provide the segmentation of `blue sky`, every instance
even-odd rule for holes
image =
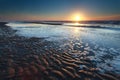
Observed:
[[[64,20],[69,19],[66,17],[69,17],[71,13],[79,12],[85,15],[85,17],[88,17],[88,19],[92,20],[97,19],[115,19],[120,19],[120,0],[0,0],[0,20]],[[87,18],[85,19],[87,20]]]

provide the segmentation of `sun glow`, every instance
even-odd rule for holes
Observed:
[[[71,25],[78,26],[82,23],[79,22],[86,20],[86,19],[83,14],[81,14],[80,12],[76,12],[74,13],[71,15],[70,16],[72,17],[68,19],[70,20],[74,23]]]
[[[83,14],[79,12],[76,12],[71,15],[71,20],[77,22],[85,20],[85,19]]]
[[[75,17],[75,21],[80,21],[81,19],[79,15],[76,15]]]
[[[77,26],[81,24],[79,23],[82,19],[82,18],[79,14],[75,14],[77,15],[74,15],[74,18],[73,16],[75,23],[73,24]]]

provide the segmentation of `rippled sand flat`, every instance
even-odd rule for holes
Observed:
[[[69,27],[52,25],[34,24],[33,26],[30,22],[30,25],[27,24],[27,26],[22,23],[16,24],[18,25],[11,26],[11,28],[4,25],[6,23],[1,23],[0,28],[1,32],[0,33],[0,79],[3,80],[7,80],[11,79],[16,80],[81,80],[113,80],[119,80],[120,77],[119,72],[120,74],[119,63],[119,45],[118,43],[120,38],[119,37],[120,32],[116,32],[113,30],[102,30],[87,28],[86,29],[77,27]]]

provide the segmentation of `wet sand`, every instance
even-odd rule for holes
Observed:
[[[6,23],[0,23],[0,80],[118,80],[120,79],[120,75],[117,75],[109,72],[104,73],[100,73],[99,70],[93,62],[89,59],[82,55],[78,57],[74,57],[75,52],[73,52],[70,54],[69,55],[68,50],[58,50],[55,46],[53,42],[44,40],[44,38],[38,38],[34,37],[32,38],[28,38],[21,36],[20,36],[13,34],[17,31],[11,29],[10,27],[3,25]]]

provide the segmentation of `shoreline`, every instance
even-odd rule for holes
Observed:
[[[99,69],[93,64],[92,64],[91,60],[84,58],[82,59],[73,57],[71,53],[70,55],[67,51],[63,50],[58,50],[54,48],[53,42],[43,40],[45,39],[43,38],[35,38],[37,37],[30,38],[26,38],[21,36],[15,35],[15,33],[16,31],[7,26],[4,25],[7,23],[0,23],[0,30],[3,32],[0,32],[1,36],[0,34],[0,79],[3,80],[7,80],[11,79],[18,80],[41,80],[80,80],[78,79],[85,80],[104,80],[102,79],[111,80],[119,80],[120,76],[120,75],[118,75],[110,73],[99,73]],[[47,76],[49,77],[46,77]]]

